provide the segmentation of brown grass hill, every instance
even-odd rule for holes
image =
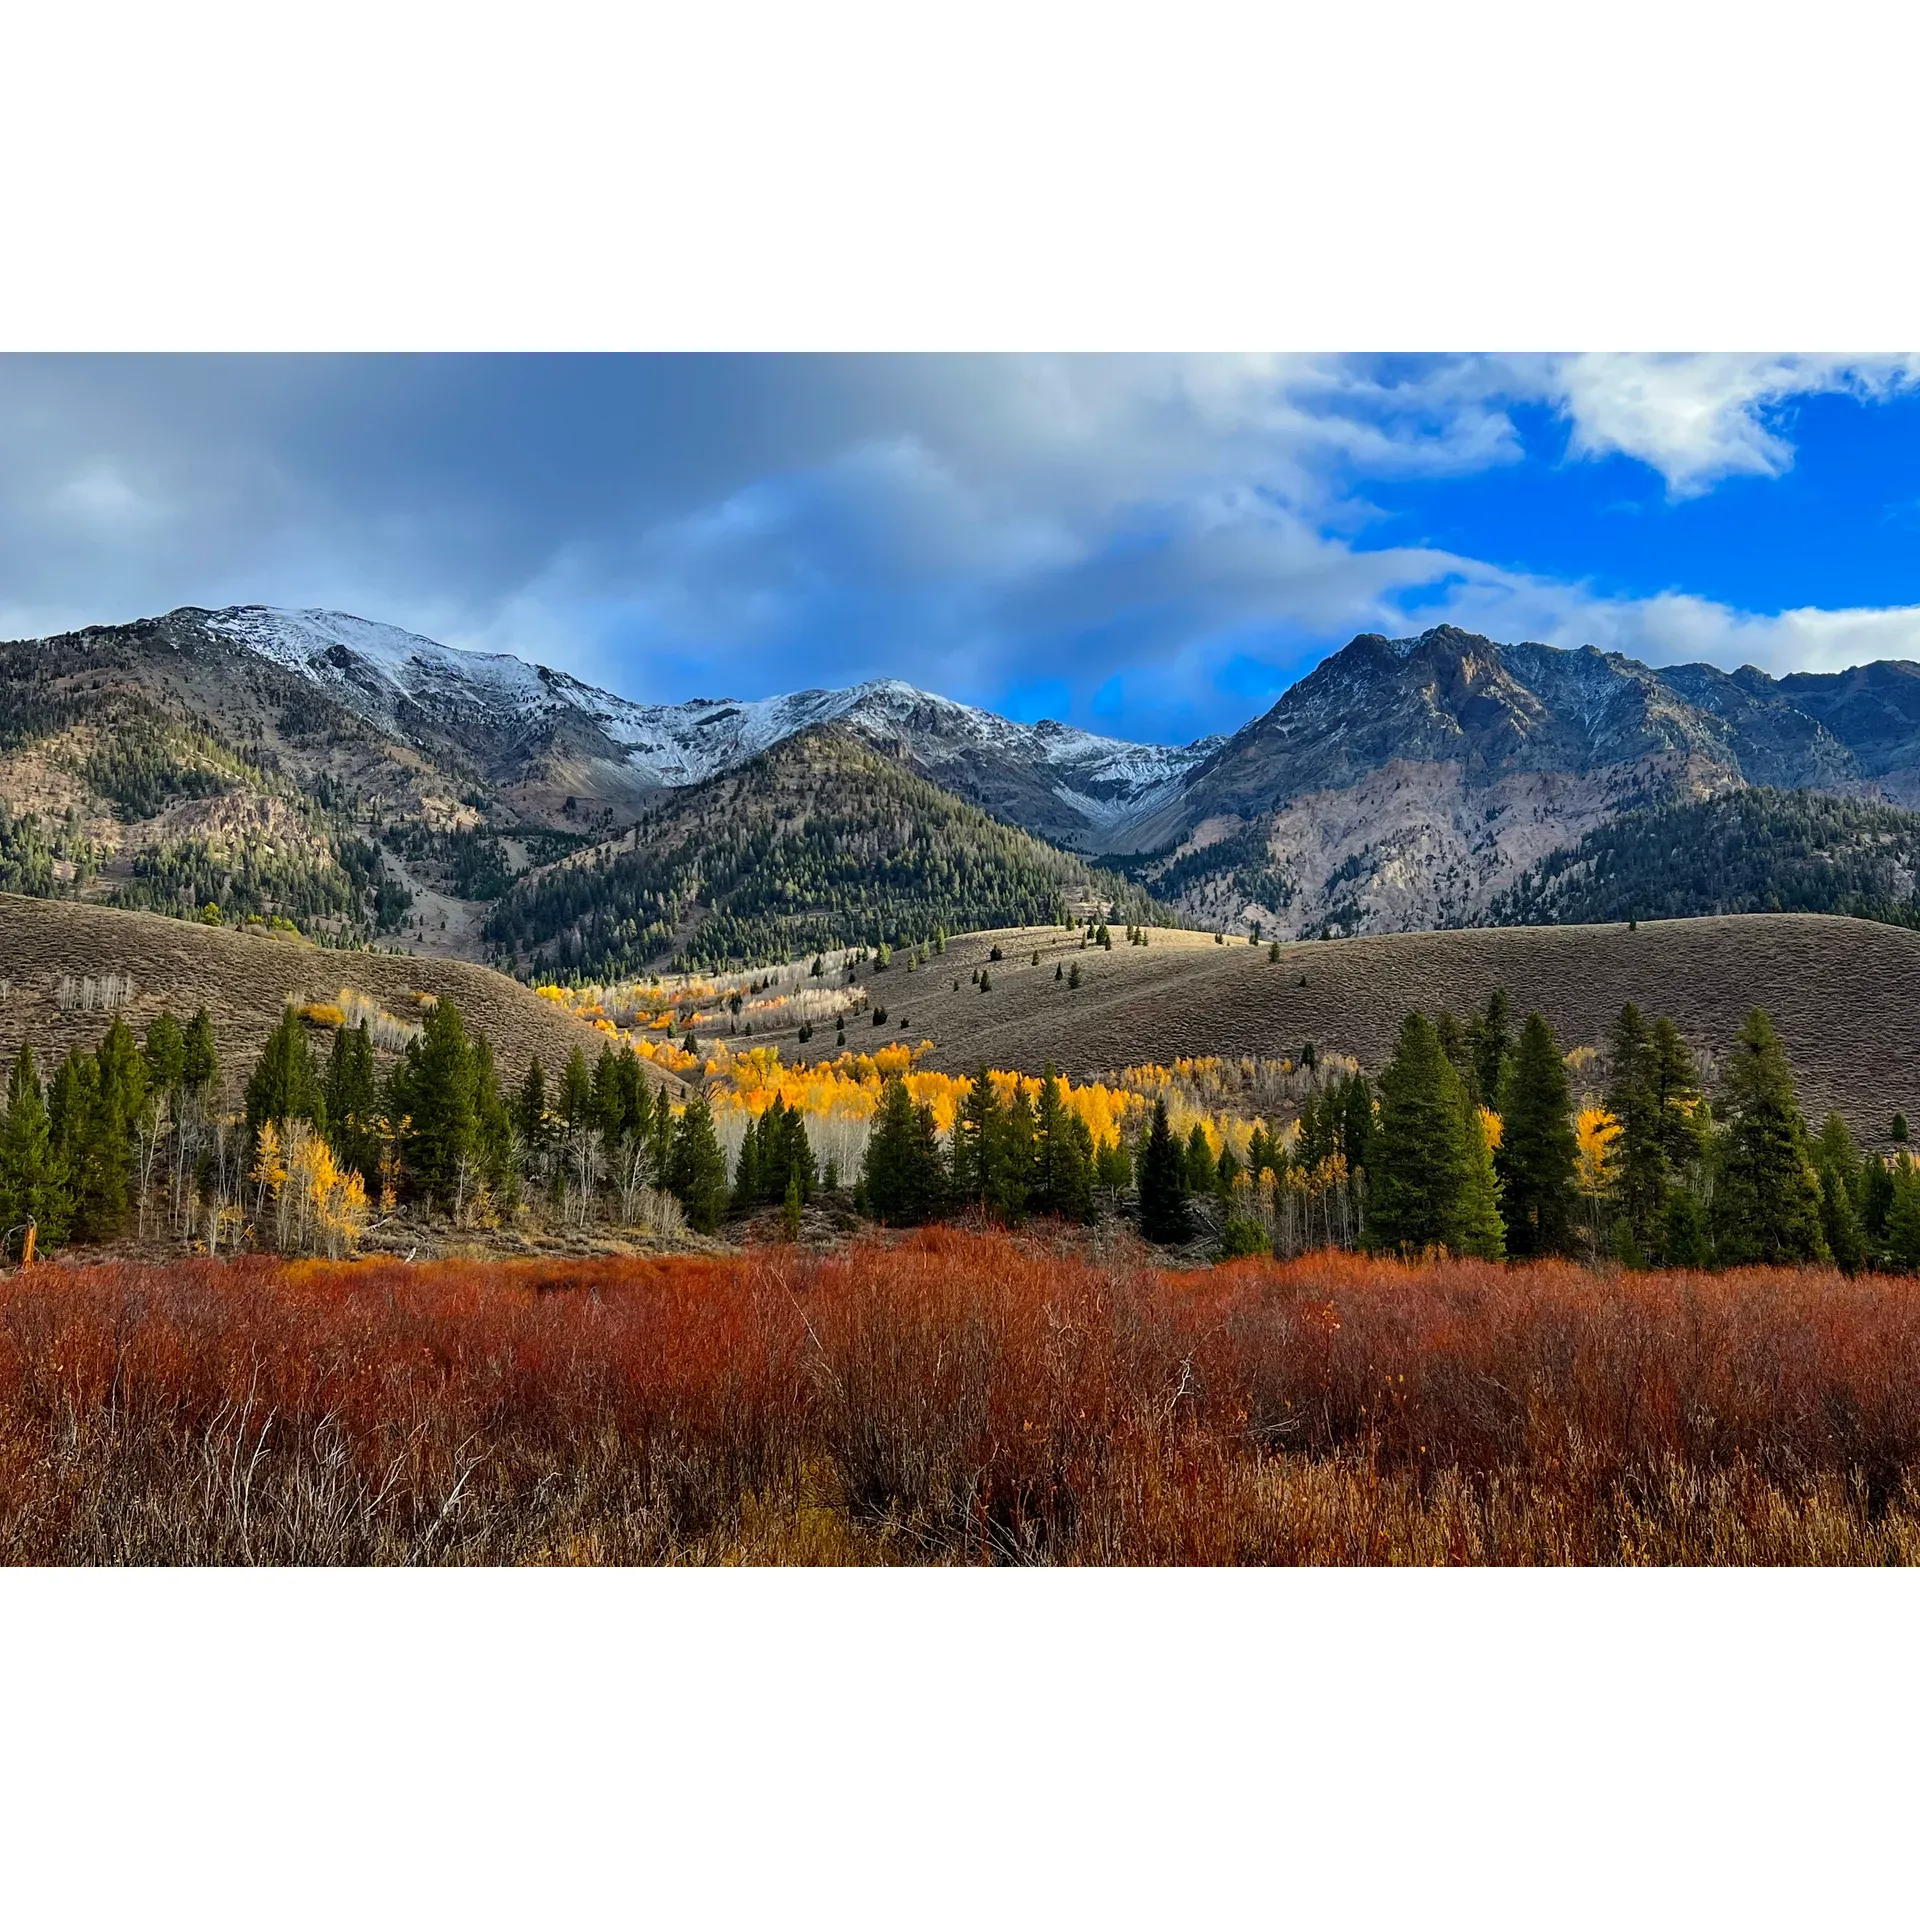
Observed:
[[[304,1004],[339,1003],[344,989],[354,1018],[367,1011],[387,1052],[404,1045],[405,1029],[417,1028],[427,995],[455,1001],[470,1032],[487,1036],[504,1081],[514,1085],[537,1053],[552,1085],[573,1046],[584,1045],[591,1059],[598,1039],[581,1021],[493,970],[457,961],[320,948],[297,938],[0,893],[0,1058],[10,1061],[23,1039],[32,1045],[45,1073],[74,1045],[94,1047],[117,1011],[138,1033],[163,1009],[183,1020],[206,1005],[224,1067],[243,1077],[291,996]],[[327,1044],[327,1028],[315,1021],[316,1043]],[[643,1062],[656,1084],[671,1077]]]
[[[1731,675],[1704,664],[1655,670],[1619,654],[1531,645],[1508,646],[1444,625],[1410,640],[1363,634],[1318,667],[1190,774],[1176,796],[1131,822],[1112,844],[1124,870],[1204,925],[1292,934],[1446,926],[1478,920],[1523,873],[1625,810],[1757,785],[1865,792],[1910,801],[1918,780],[1910,744],[1920,712],[1920,670],[1904,663],[1775,681],[1752,667]]]
[[[851,944],[903,946],[971,927],[1049,920],[1094,909],[1146,917],[1158,913],[1141,891],[947,794],[845,728],[819,725],[795,734],[730,772],[671,796],[620,837],[525,879],[500,901],[487,925],[487,937],[523,971],[605,977],[656,969],[665,959],[718,968],[770,961]]]
[[[1770,1014],[1787,1049],[1811,1123],[1837,1109],[1864,1141],[1885,1142],[1893,1112],[1920,1112],[1920,932],[1823,915],[1777,914],[1616,925],[1449,931],[1283,944],[1277,962],[1243,940],[1216,946],[1213,935],[1152,929],[1143,948],[1113,929],[1112,951],[1082,946],[1079,932],[1013,927],[956,939],[912,974],[897,966],[859,982],[887,1014],[885,1033],[849,1019],[849,1042],[933,1041],[927,1065],[964,1073],[980,1062],[1038,1072],[1049,1060],[1077,1078],[1183,1056],[1297,1056],[1305,1042],[1380,1067],[1406,1011],[1451,1012],[1464,1021],[1497,986],[1506,992],[1517,1021],[1535,1007],[1548,1017],[1563,1049],[1603,1045],[1621,1004],[1631,998],[1649,1015],[1668,1014],[1708,1060],[1724,1056],[1745,1013],[1757,1004]],[[802,1055],[816,1059],[836,1051],[832,1033],[819,1030]],[[1054,978],[1077,964],[1082,985]],[[992,988],[982,993],[974,977],[984,965]]]

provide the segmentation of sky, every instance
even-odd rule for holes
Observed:
[[[516,652],[639,700],[746,697],[890,675],[1027,720],[1052,717],[1131,739],[1180,741],[1241,725],[1357,632],[1412,633],[1447,620],[1495,638],[1614,648],[1657,664],[1697,659],[1782,673],[1920,653],[1920,359],[1748,354],[1510,356],[0,357],[0,634],[15,638],[197,605],[328,606],[462,646]]]

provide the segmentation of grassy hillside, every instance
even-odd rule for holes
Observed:
[[[501,900],[487,923],[487,937],[537,974],[604,976],[643,971],[670,955],[707,968],[756,963],[849,943],[905,945],[947,930],[1050,919],[1103,898],[1123,913],[1155,911],[1141,892],[949,795],[840,730],[816,727],[793,737],[737,770],[679,794],[636,824],[615,848],[592,849],[517,886]]]
[[[1294,1054],[1306,1040],[1379,1066],[1407,1009],[1468,1014],[1498,985],[1519,1013],[1537,1007],[1552,1021],[1563,1047],[1602,1043],[1623,1000],[1672,1017],[1703,1053],[1722,1056],[1747,1008],[1764,1006],[1779,1028],[1813,1118],[1835,1107],[1865,1140],[1885,1141],[1892,1112],[1920,1113],[1920,1024],[1911,989],[1920,972],[1920,933],[1848,918],[1784,914],[1621,925],[1459,931],[1315,942],[1282,947],[1278,964],[1243,942],[1216,946],[1210,935],[1155,930],[1143,949],[1115,935],[1112,952],[1080,948],[1078,935],[1049,928],[960,937],[913,974],[897,968],[860,984],[887,1010],[886,1038],[935,1042],[927,1064],[962,1071],[979,1062],[1036,1070],[1049,1060],[1078,1077],[1183,1055]],[[993,989],[983,995],[969,978],[997,942],[1006,958],[988,967]],[[1054,979],[1054,965],[1079,963],[1084,984],[1075,992]],[[814,1058],[831,1044],[823,1031],[807,1051]],[[881,1035],[854,1028],[862,1044]]]
[[[1584,835],[1574,846],[1553,853],[1495,903],[1490,917],[1503,924],[1596,922],[1631,918],[1788,911],[1844,914],[1920,927],[1920,813],[1821,793],[1758,788],[1629,813]]]
[[[23,1038],[32,1044],[46,1069],[73,1045],[96,1046],[113,1015],[102,1006],[61,1008],[61,983],[132,978],[132,1000],[118,1011],[138,1031],[164,1008],[181,1017],[206,1004],[223,1060],[244,1072],[291,994],[307,1001],[333,1001],[343,988],[360,993],[403,1025],[419,1021],[421,993],[453,998],[470,1030],[487,1035],[504,1077],[516,1081],[536,1052],[550,1073],[558,1072],[575,1043],[593,1048],[595,1037],[582,1023],[501,974],[463,962],[322,949],[297,939],[174,921],[78,904],[0,894],[0,1056],[9,1061]]]

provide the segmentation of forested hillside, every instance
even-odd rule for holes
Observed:
[[[318,937],[355,942],[394,931],[409,901],[367,835],[379,812],[323,765],[290,754],[283,734],[243,716],[238,679],[147,635],[111,653],[80,637],[0,648],[0,889],[45,898],[66,897],[215,922],[281,922]],[[292,698],[272,710],[298,737]],[[195,675],[222,689],[225,704],[210,702]],[[268,691],[301,692],[290,680]]]
[[[1573,846],[1551,853],[1494,904],[1487,918],[1494,924],[1586,923],[1780,911],[1840,914],[1920,927],[1915,877],[1920,875],[1920,813],[1816,792],[1753,788],[1698,801],[1633,811],[1592,830]]]
[[[1156,913],[1136,887],[1092,872],[1083,862],[946,794],[841,730],[820,727],[797,735],[735,771],[683,793],[637,823],[618,845],[587,852],[515,887],[487,922],[487,938],[506,956],[540,976],[581,973],[601,978],[644,969],[669,953],[698,966],[750,963],[854,943],[903,945],[975,927],[1057,923],[1073,909],[1098,900],[1116,913],[1148,920]]]

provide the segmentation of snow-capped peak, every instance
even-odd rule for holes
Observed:
[[[523,737],[529,726],[569,715],[587,723],[603,737],[627,785],[678,788],[727,771],[810,725],[837,722],[907,754],[929,777],[964,776],[994,762],[1030,774],[1096,832],[1152,808],[1216,743],[1176,747],[1114,740],[1051,721],[1030,726],[887,677],[840,689],[813,689],[752,700],[702,698],[671,706],[637,703],[511,655],[464,650],[391,626],[324,609],[288,610],[246,605],[203,616],[207,628],[318,684],[374,726],[401,738],[450,721],[498,729],[503,739]]]

